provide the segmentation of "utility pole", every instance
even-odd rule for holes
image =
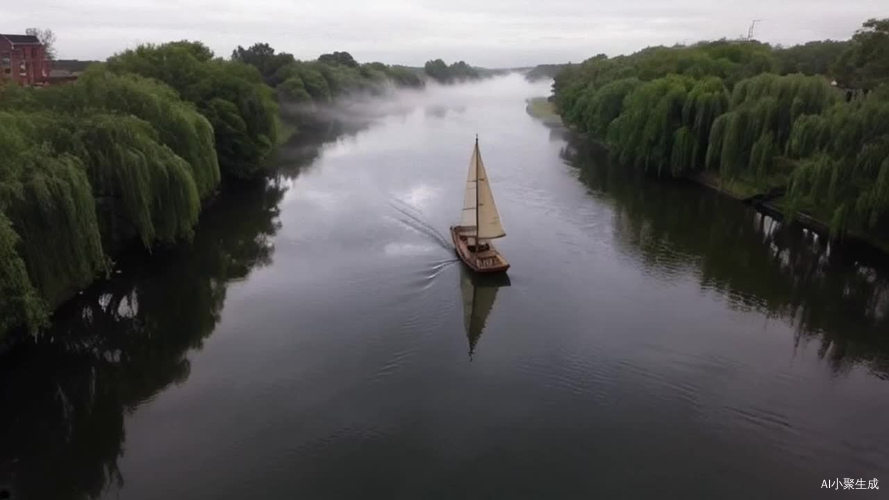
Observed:
[[[756,27],[757,23],[758,23],[762,21],[759,19],[753,19],[747,33],[747,41],[751,41],[753,39],[753,35],[755,27]]]

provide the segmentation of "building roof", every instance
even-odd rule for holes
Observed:
[[[91,64],[98,62],[99,61],[62,59],[57,59],[52,62],[53,69],[66,70],[73,73],[82,72]]]
[[[39,45],[40,43],[39,39],[33,35],[27,35],[5,34],[0,34],[0,38],[4,38],[9,42],[13,44],[35,44]]]

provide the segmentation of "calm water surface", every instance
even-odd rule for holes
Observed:
[[[525,113],[524,98],[548,94],[548,84],[530,84],[517,75],[404,96],[373,106],[355,106],[304,141],[283,148],[278,179],[225,193],[203,217],[193,244],[157,253],[149,263],[122,265],[124,272],[84,293],[60,312],[53,332],[0,358],[0,486],[16,498],[228,499],[259,498],[584,498],[600,497],[805,498],[819,495],[822,478],[880,478],[889,489],[889,281],[885,258],[829,250],[825,242],[695,186],[631,178],[612,165],[596,146],[544,126]],[[444,235],[459,216],[464,180],[476,132],[508,235],[498,246],[513,265],[507,280],[475,280],[465,272]],[[855,492],[871,499],[881,492]]]

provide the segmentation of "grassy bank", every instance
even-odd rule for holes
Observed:
[[[543,122],[544,124],[552,126],[563,126],[562,118],[557,111],[554,103],[545,97],[535,97],[526,100],[526,112],[533,117]]]

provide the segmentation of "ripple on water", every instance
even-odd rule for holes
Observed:
[[[737,421],[742,424],[747,424],[755,429],[770,430],[792,430],[793,428],[787,416],[781,413],[757,407],[743,407],[727,406],[723,408]]]
[[[650,368],[641,364],[627,360],[623,360],[618,363],[620,369],[649,388],[649,394],[654,397],[666,401],[678,400],[698,409],[701,405],[701,388],[698,377],[684,377],[667,367],[660,366],[656,369]]]
[[[563,351],[558,353],[558,363],[554,363],[551,358],[534,357],[524,362],[519,365],[519,370],[534,380],[541,381],[545,389],[569,394],[576,397],[592,398],[596,401],[604,401],[614,380],[612,372],[604,361],[598,350],[587,350],[583,352]]]
[[[404,365],[408,364],[413,356],[415,355],[417,350],[415,346],[411,345],[406,345],[404,349],[392,352],[387,359],[374,373],[371,378],[371,382],[379,382],[402,369]]]

